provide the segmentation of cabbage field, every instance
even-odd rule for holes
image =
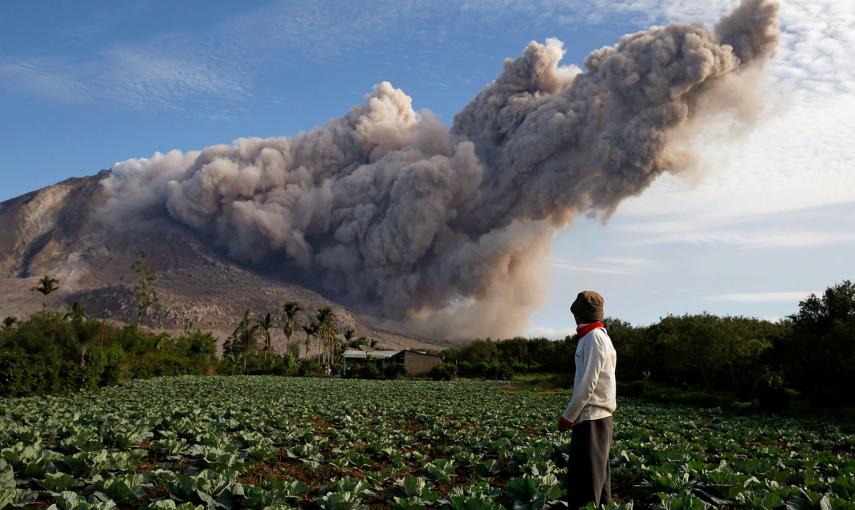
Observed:
[[[70,510],[125,508],[315,508],[340,510],[366,508],[429,509],[560,508],[570,434],[557,432],[556,421],[569,395],[504,390],[499,383],[473,382],[381,381],[264,377],[180,377],[144,380],[76,396],[0,400],[0,507],[43,508]],[[855,509],[855,435],[846,423],[762,416],[739,416],[723,412],[621,400],[615,423],[612,469],[615,499],[609,508],[780,508]]]

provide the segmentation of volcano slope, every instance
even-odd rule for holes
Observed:
[[[32,290],[44,274],[59,279],[59,290],[49,296],[49,309],[61,309],[78,300],[91,315],[106,315],[112,320],[129,323],[137,321],[136,274],[131,267],[143,251],[146,255],[146,263],[156,278],[155,288],[161,304],[159,313],[147,313],[141,322],[144,326],[171,331],[181,330],[190,323],[211,331],[224,340],[246,310],[256,313],[270,312],[277,318],[285,301],[297,301],[304,310],[301,317],[305,324],[317,309],[328,306],[333,309],[340,332],[352,327],[358,335],[377,340],[380,345],[391,348],[433,348],[444,345],[444,341],[398,334],[378,327],[378,319],[361,316],[313,291],[240,265],[219,254],[204,238],[171,218],[164,207],[152,207],[133,220],[124,220],[120,228],[105,228],[99,216],[105,199],[101,182],[110,175],[108,170],[92,176],[70,179],[0,203],[0,317],[25,315],[41,309],[41,295]],[[274,347],[283,351],[285,338],[280,329],[274,332]],[[303,331],[295,331],[292,342],[303,343]]]

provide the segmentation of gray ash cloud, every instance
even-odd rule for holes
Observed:
[[[503,73],[456,115],[450,130],[428,111],[414,112],[409,96],[385,82],[375,86],[362,105],[323,126],[292,138],[240,139],[230,146],[212,146],[197,152],[174,152],[118,163],[105,183],[107,218],[122,218],[153,204],[164,203],[174,219],[210,236],[230,257],[251,265],[283,263],[303,271],[316,288],[362,311],[431,334],[451,336],[518,334],[543,295],[542,284],[549,270],[546,258],[552,237],[578,214],[610,215],[625,198],[639,194],[664,172],[677,172],[691,165],[693,155],[679,142],[681,131],[697,128],[699,118],[728,112],[742,120],[740,94],[752,97],[756,73],[772,55],[777,42],[777,5],[766,0],[746,0],[711,31],[698,24],[670,24],[622,37],[617,45],[592,51],[582,69],[561,66],[563,45],[555,39],[529,44],[520,58],[506,61]],[[716,91],[726,81],[727,94]]]

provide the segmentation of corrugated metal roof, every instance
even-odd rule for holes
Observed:
[[[429,353],[425,351],[419,351],[411,349],[406,349],[401,351],[400,351],[396,354],[402,354],[407,352],[420,355],[423,356],[428,356],[432,357],[441,358],[438,354]]]
[[[401,351],[369,351],[349,349],[342,354],[343,358],[356,359],[365,359],[369,358],[378,359],[383,359],[391,357]]]

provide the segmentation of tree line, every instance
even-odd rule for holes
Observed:
[[[347,348],[378,348],[376,340],[356,336],[353,328],[340,326],[331,307],[324,307],[311,314],[294,301],[283,303],[279,316],[269,312],[255,313],[247,310],[222,346],[222,356],[217,355],[217,341],[212,332],[202,332],[193,321],[187,324],[181,334],[156,333],[140,326],[147,319],[157,319],[161,306],[155,285],[157,277],[147,264],[145,252],[141,252],[131,268],[137,277],[133,287],[136,300],[134,318],[125,326],[108,321],[108,309],[99,316],[89,314],[78,301],[63,311],[50,310],[49,297],[60,288],[61,282],[50,275],[43,276],[32,290],[42,295],[42,311],[26,318],[6,317],[0,326],[0,396],[22,396],[92,389],[137,378],[190,374],[227,374],[327,375],[342,371],[341,353]],[[272,339],[275,328],[280,328],[285,338],[284,353],[274,351]],[[305,334],[302,357],[299,344],[291,338],[301,330]]]
[[[284,360],[285,366],[294,367],[302,360],[311,360],[315,371],[329,375],[340,372],[343,368],[341,355],[346,348],[373,349],[378,347],[377,340],[355,335],[355,330],[349,327],[341,328],[331,307],[322,307],[313,314],[304,311],[298,302],[288,301],[282,307],[282,313],[279,319],[269,312],[256,315],[247,310],[232,333],[223,343],[223,359],[220,372],[231,373],[277,373],[276,365]],[[285,338],[285,350],[280,356],[272,348],[272,331],[279,326]],[[292,342],[292,336],[299,330],[304,332],[303,355],[301,359],[299,341]]]
[[[216,343],[212,334],[193,330],[180,335],[157,334],[134,326],[118,326],[101,318],[88,316],[79,304],[75,304],[66,312],[39,312],[21,321],[7,316],[0,331],[0,396],[23,396],[95,389],[101,386],[116,384],[132,379],[165,375],[200,374],[210,373],[216,365]]]
[[[757,399],[768,405],[781,405],[794,398],[805,399],[819,405],[854,405],[855,396],[850,387],[855,378],[855,284],[847,280],[800,302],[797,312],[777,322],[747,317],[720,317],[708,313],[665,317],[649,326],[635,326],[618,319],[606,319],[606,328],[618,353],[617,377],[627,391],[637,391],[639,386],[625,384],[631,382],[658,384],[687,389],[728,392],[748,399]],[[560,340],[515,338],[501,341],[479,340],[444,352],[444,363],[436,368],[433,375],[437,378],[476,377],[507,379],[514,375],[541,372],[561,374],[566,382],[572,381],[573,361],[578,338],[574,335]]]
[[[376,340],[356,336],[353,328],[341,328],[329,307],[310,313],[293,301],[282,304],[278,317],[268,311],[256,315],[247,310],[223,345],[222,357],[218,357],[215,337],[189,323],[182,334],[153,333],[138,324],[159,301],[153,286],[154,280],[142,256],[133,267],[138,276],[139,303],[136,324],[121,326],[107,321],[107,313],[99,317],[88,315],[78,302],[63,312],[49,311],[49,295],[58,289],[60,282],[47,274],[33,290],[43,295],[42,311],[22,320],[7,316],[0,330],[0,396],[14,396],[90,389],[139,377],[202,373],[241,374],[328,375],[342,371],[341,353],[347,348],[372,349],[378,347]],[[640,391],[649,384],[704,391],[725,392],[779,406],[794,398],[805,399],[819,405],[855,405],[855,394],[849,388],[855,377],[855,284],[847,280],[800,302],[797,312],[779,321],[701,314],[664,317],[654,324],[638,327],[616,318],[606,319],[606,327],[618,353],[617,376],[625,395]],[[440,352],[443,362],[430,374],[437,379],[460,377],[508,379],[517,374],[553,373],[567,385],[572,381],[573,359],[578,339],[575,335],[559,340],[515,338],[504,340],[481,339]],[[280,327],[285,339],[285,351],[277,354],[272,345],[272,332]],[[300,340],[293,337],[301,331],[304,335],[301,355]]]
[[[26,318],[6,317],[0,326],[0,396],[24,396],[94,389],[134,379],[159,376],[197,374],[220,374],[329,375],[341,368],[340,352],[349,347],[368,348],[377,342],[361,337],[357,338],[349,327],[341,335],[331,308],[320,308],[304,326],[298,315],[302,308],[295,302],[284,303],[281,323],[269,313],[255,315],[247,311],[223,345],[222,357],[217,355],[217,341],[212,332],[205,332],[189,323],[181,334],[158,333],[135,324],[121,325],[107,320],[106,313],[100,317],[88,314],[80,303],[76,302],[63,311],[50,311],[46,303],[41,311]],[[271,334],[275,326],[282,326],[286,339],[286,351],[280,353],[273,349]],[[299,346],[290,339],[298,324],[307,332],[303,357],[299,356]]]

